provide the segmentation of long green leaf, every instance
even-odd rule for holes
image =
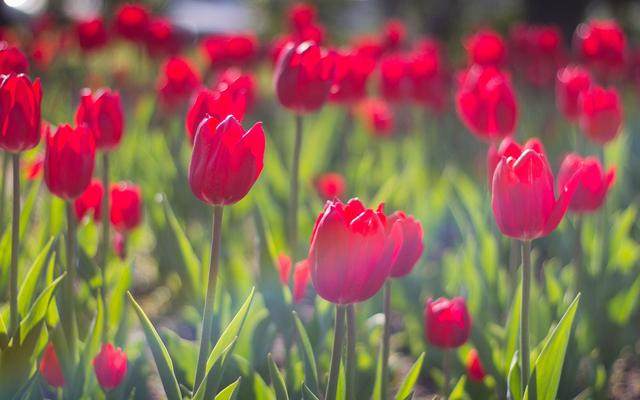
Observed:
[[[219,353],[217,357],[213,362],[213,366],[207,370],[207,373],[193,396],[192,400],[203,400],[213,395],[206,392],[215,392],[222,379],[227,355],[230,353],[237,338],[237,336],[228,346]]]
[[[284,380],[281,374],[270,353],[269,352],[268,358],[268,362],[269,372],[271,379],[271,383],[274,389],[276,396],[276,400],[288,400],[289,398]]]
[[[318,396],[316,396],[306,384],[303,384],[303,399],[306,400],[319,400]]]
[[[199,296],[202,291],[202,285],[200,277],[201,263],[191,245],[183,229],[175,215],[175,214],[165,196],[163,203],[168,222],[174,234],[178,244],[187,274],[191,288],[195,291],[196,296]]]
[[[395,398],[397,400],[404,400],[410,397],[412,393],[422,368],[423,361],[426,354],[423,352],[412,366],[405,378]]]
[[[218,393],[215,398],[215,400],[234,400],[237,396],[237,390],[240,384],[242,378],[238,378],[238,379]]]
[[[20,341],[22,342],[32,328],[36,326],[46,315],[49,304],[58,285],[66,275],[66,273],[64,273],[56,279],[42,291],[27,314],[20,323]]]
[[[297,332],[298,341],[301,349],[305,366],[305,382],[307,382],[310,389],[315,393],[319,393],[319,384],[317,370],[317,366],[312,346],[305,328],[302,322],[294,310],[293,315]]]
[[[42,249],[28,270],[18,293],[18,308],[21,315],[25,315],[33,299],[35,290],[43,269],[52,255],[51,249],[55,238],[52,236]]]
[[[522,400],[522,389],[520,379],[521,370],[518,362],[519,358],[519,353],[517,350],[513,355],[513,356],[509,370],[507,382],[507,398],[510,400]]]

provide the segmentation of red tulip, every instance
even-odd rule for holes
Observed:
[[[410,61],[408,74],[411,82],[411,93],[414,100],[437,112],[443,112],[447,104],[449,88],[448,87],[448,77],[444,67],[439,43],[431,39],[424,39],[418,46],[418,50],[412,54]]]
[[[530,139],[521,147],[515,140],[510,137],[505,137],[497,149],[494,143],[489,147],[487,155],[487,169],[489,185],[491,188],[494,173],[497,166],[502,158],[518,158],[522,152],[523,152],[527,149],[531,149],[540,154],[546,154],[543,144],[536,138]]]
[[[369,132],[377,136],[386,137],[390,136],[393,132],[395,125],[395,118],[392,110],[388,103],[382,99],[370,98],[361,102],[358,106],[358,113],[364,122]]]
[[[600,145],[604,145],[616,138],[622,129],[623,117],[622,104],[619,94],[615,88],[605,88],[598,86],[593,86],[587,90],[582,92],[579,97],[578,102],[580,112],[579,119],[579,124],[581,129],[586,135],[590,139]]]
[[[410,64],[406,55],[396,54],[392,54],[382,58],[380,62],[380,91],[383,97],[390,101],[402,101],[407,99],[411,93],[410,68]]]
[[[9,75],[0,75],[0,149],[13,153],[20,152],[33,148],[39,143],[41,134],[41,103],[42,93],[39,78],[32,82],[26,75],[22,74],[17,75],[11,74]]]
[[[369,78],[375,67],[376,63],[375,59],[369,56],[351,51],[345,52],[337,52],[335,60],[335,74],[333,86],[331,88],[330,100],[336,102],[349,104],[360,100],[366,96],[367,84]]]
[[[116,11],[115,22],[115,28],[118,34],[127,39],[133,41],[142,41],[145,37],[150,19],[150,14],[146,7],[139,3],[132,4],[128,3],[123,5]]]
[[[189,98],[192,94],[200,85],[200,77],[194,68],[187,59],[179,57],[171,57],[165,63],[161,69],[157,85],[161,101],[167,108],[177,106]]]
[[[116,232],[113,236],[113,244],[114,252],[121,260],[125,260],[127,252],[126,251],[126,235],[119,232]]]
[[[472,35],[465,40],[465,48],[467,52],[467,57],[469,65],[477,64],[486,67],[498,67],[502,66],[506,58],[506,47],[503,38],[495,31],[488,29],[483,29]]]
[[[483,68],[477,65],[469,69],[460,76],[459,86],[456,93],[456,109],[462,121],[471,132],[480,138],[488,141],[492,141],[514,133],[518,117],[518,108],[514,92],[508,77],[495,68]]]
[[[125,377],[127,372],[127,359],[126,355],[121,348],[115,348],[110,342],[102,345],[100,352],[93,360],[94,371],[99,384],[105,390],[111,390],[117,388],[121,383]]]
[[[568,66],[558,71],[556,81],[556,101],[558,109],[562,112],[567,119],[574,122],[578,119],[580,111],[578,101],[580,94],[588,89],[591,85],[591,76],[587,70],[579,66]]]
[[[246,107],[246,99],[242,92],[235,93],[228,87],[224,87],[224,90],[218,90],[212,91],[208,89],[201,89],[194,102],[190,107],[187,113],[186,124],[187,134],[193,144],[198,127],[205,117],[209,117],[214,120],[210,125],[216,125],[229,115],[233,115],[237,120],[242,121]]]
[[[242,199],[249,191],[258,178],[262,170],[265,145],[265,136],[260,122],[245,132],[240,123],[232,116],[227,116],[219,125],[215,118],[209,117],[204,118],[197,130],[189,171],[189,182],[191,189],[195,196],[204,202],[213,205],[230,205]]]
[[[565,187],[576,174],[578,183],[574,194],[569,206],[569,210],[579,213],[584,213],[593,212],[600,208],[604,202],[607,194],[613,185],[615,180],[616,172],[615,168],[611,168],[605,173],[599,160],[594,157],[581,158],[578,154],[572,153],[565,156],[560,168],[558,175],[558,187]]]
[[[380,38],[374,35],[364,35],[362,36],[356,36],[351,42],[351,47],[355,53],[372,58],[377,61],[381,57],[385,50],[384,45],[380,39]]]
[[[315,7],[313,5],[306,3],[294,3],[289,9],[287,13],[287,17],[290,30],[300,32],[316,23],[316,16],[317,12]]]
[[[288,286],[291,270],[291,259],[287,254],[282,253],[278,255],[277,261],[279,276],[280,280],[283,285]]]
[[[64,387],[65,381],[61,367],[55,350],[52,343],[49,343],[46,347],[43,353],[39,368],[39,371],[42,376],[49,385],[56,388]]]
[[[104,189],[101,181],[97,179],[92,179],[89,185],[86,189],[74,202],[74,208],[77,219],[82,220],[88,213],[92,213],[93,220],[97,222],[101,222],[101,204],[104,193]]]
[[[110,222],[115,229],[120,232],[128,232],[139,226],[142,220],[142,198],[140,188],[137,186],[127,182],[120,182],[111,186],[110,191]]]
[[[440,348],[447,349],[456,348],[462,346],[468,339],[471,330],[472,320],[467,309],[465,300],[461,297],[457,297],[450,300],[442,297],[436,300],[428,299],[424,312],[426,339],[433,345]]]
[[[619,73],[623,69],[626,56],[627,39],[622,29],[615,20],[592,20],[578,26],[575,33],[575,44],[578,52],[584,61],[588,63],[596,69],[596,71],[609,78],[612,73]]]
[[[26,73],[28,69],[29,65],[27,58],[17,47],[10,45],[6,42],[2,41],[0,44],[0,74],[5,75]]]
[[[311,113],[319,110],[327,100],[333,81],[335,64],[333,52],[329,52],[312,42],[305,42],[298,45],[289,42],[283,50],[276,67],[274,79],[275,89],[279,102],[284,106],[299,114]]]
[[[75,29],[78,42],[82,50],[87,51],[95,50],[103,47],[107,44],[108,38],[106,29],[104,24],[104,20],[100,17],[96,17],[88,20],[78,21],[75,26]]]
[[[552,25],[521,25],[516,26],[511,32],[511,37],[514,55],[513,60],[516,71],[523,71],[524,77],[528,82],[535,86],[546,86],[553,83],[558,66],[561,65],[565,57],[564,50],[562,46],[562,37],[559,27]]]
[[[554,178],[545,154],[536,150],[532,148],[521,149],[520,155],[514,148],[514,154],[502,157],[495,170],[492,183],[492,206],[495,219],[500,231],[506,236],[521,240],[532,240],[550,234],[558,225],[566,212],[576,188],[577,181],[573,178],[559,190],[560,194],[557,200],[554,194]]]
[[[376,294],[389,276],[393,262],[397,256],[402,239],[400,227],[394,224],[388,235],[378,213],[365,207],[358,199],[352,199],[345,205],[338,200],[327,202],[323,211],[316,221],[312,235],[308,259],[310,265],[312,282],[318,294],[324,299],[333,303],[342,305],[364,301]]]
[[[315,179],[315,185],[317,193],[322,199],[331,200],[339,198],[344,194],[346,186],[345,178],[340,173],[330,172],[321,175]]]
[[[293,299],[294,303],[300,303],[305,296],[307,287],[311,276],[311,271],[309,262],[306,259],[299,262],[295,265],[293,276]]]
[[[31,160],[23,165],[23,170],[26,176],[26,180],[33,181],[37,179],[42,175],[44,167],[44,156],[41,152]]]
[[[202,51],[209,61],[210,67],[214,69],[225,68],[232,66],[245,66],[254,61],[257,56],[259,46],[258,39],[252,34],[238,34],[234,35],[213,35],[203,39],[201,45]]]
[[[396,278],[405,276],[409,274],[420,258],[424,250],[423,237],[423,233],[421,223],[412,216],[407,216],[403,211],[397,211],[388,218],[387,226],[393,226],[397,223],[402,231],[402,243],[400,247],[399,252],[390,272],[390,276]]]
[[[244,100],[246,111],[252,109],[256,100],[257,85],[255,77],[249,73],[244,73],[239,69],[235,67],[230,67],[223,71],[219,76],[216,83],[215,88],[221,91],[228,89],[236,98],[243,98]]]
[[[153,17],[150,21],[147,30],[145,41],[148,53],[155,56],[164,55],[173,55],[178,53],[182,45],[182,41],[179,33],[177,32],[175,27],[169,19],[161,17]]]
[[[402,45],[406,38],[406,28],[404,24],[401,20],[395,19],[390,19],[384,26],[382,35],[383,37],[383,42],[386,51],[393,51],[399,49]]]
[[[69,125],[61,125],[54,132],[48,131],[46,138],[46,147],[44,169],[45,181],[51,193],[66,200],[73,200],[82,194],[90,183],[94,168],[95,154],[95,140],[89,128],[84,125],[73,128]]]
[[[486,373],[484,367],[479,357],[478,353],[476,349],[471,349],[467,355],[466,360],[466,366],[467,374],[471,381],[477,382],[481,382],[485,379]]]
[[[76,124],[85,124],[90,128],[93,135],[94,135],[97,149],[107,151],[112,150],[118,146],[122,137],[124,126],[124,120],[122,106],[119,93],[112,91],[108,88],[104,88],[92,93],[90,89],[83,89],[81,92],[81,100],[76,113]]]

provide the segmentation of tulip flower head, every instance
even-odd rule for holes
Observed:
[[[465,42],[465,48],[467,52],[467,57],[469,65],[476,64],[485,67],[500,67],[506,59],[506,46],[502,37],[495,31],[488,29],[483,29],[467,38]]]
[[[265,137],[261,123],[257,123],[246,132],[237,119],[230,115],[218,124],[214,117],[204,117],[197,130],[189,170],[189,184],[192,191],[197,198],[210,205],[228,205],[236,203],[246,195],[258,178],[262,170],[265,145]]]
[[[395,127],[395,117],[393,111],[390,106],[385,100],[378,98],[368,98],[359,103],[357,112],[366,127],[368,132],[379,137],[387,137],[392,135]]]
[[[219,123],[229,115],[233,115],[237,120],[242,121],[246,108],[246,98],[242,92],[234,92],[227,86],[220,88],[223,90],[211,90],[204,88],[199,91],[193,103],[188,110],[186,120],[186,131],[192,143],[194,142],[196,133],[199,125],[206,116],[214,119],[213,125]]]
[[[288,9],[287,14],[288,25],[290,30],[295,31],[302,31],[316,22],[316,18],[317,12],[316,8],[312,5],[308,3],[301,2],[294,4]]]
[[[81,101],[76,112],[76,124],[86,124],[91,130],[94,136],[97,149],[108,151],[117,147],[121,140],[124,128],[124,120],[122,106],[119,93],[106,88],[98,90],[93,94],[90,89],[85,88],[81,92]]]
[[[280,253],[277,258],[278,269],[280,281],[283,285],[288,286],[290,277],[292,264],[291,259],[289,256],[283,253]]]
[[[209,61],[210,67],[214,69],[226,68],[232,66],[246,66],[255,60],[259,49],[258,39],[252,34],[248,33],[246,34],[224,35],[219,34],[206,37],[201,43],[201,48],[203,53]]]
[[[75,29],[78,43],[81,49],[86,52],[96,50],[102,48],[107,44],[108,38],[107,31],[105,27],[104,20],[100,17],[79,21],[75,24]]]
[[[294,303],[300,303],[305,296],[307,287],[311,276],[311,271],[309,262],[305,259],[297,263],[294,268],[293,277],[293,299]]]
[[[402,231],[402,243],[396,259],[391,269],[390,276],[396,278],[406,276],[411,272],[423,253],[424,248],[423,239],[423,233],[421,223],[412,216],[407,216],[403,211],[398,211],[387,218],[387,226],[393,226],[397,223]]]
[[[615,88],[605,88],[598,86],[592,86],[591,88],[581,93],[578,100],[578,106],[580,111],[579,120],[580,127],[584,134],[592,141],[600,145],[605,145],[617,137],[621,130],[623,121],[623,116],[622,103],[619,94]]]
[[[170,107],[179,105],[189,98],[192,94],[200,85],[200,77],[189,61],[184,58],[175,56],[168,59],[162,67],[157,83],[157,87],[162,103],[165,107]]]
[[[375,59],[365,54],[352,52],[340,52],[336,53],[336,59],[335,77],[333,85],[331,89],[330,100],[334,102],[348,104],[358,101],[366,96],[367,82],[375,67],[376,63]]]
[[[396,19],[392,19],[387,21],[383,29],[382,36],[382,41],[385,51],[394,51],[399,49],[403,44],[406,39],[406,27],[402,20]]]
[[[124,38],[133,41],[142,41],[145,37],[150,19],[150,14],[146,7],[141,4],[125,3],[116,12],[115,21],[114,23],[116,32]]]
[[[392,54],[384,56],[380,62],[380,92],[385,99],[391,101],[403,101],[409,98],[411,94],[410,66],[410,61],[408,56],[403,54]]]
[[[127,356],[121,348],[116,348],[110,343],[102,344],[102,347],[98,355],[93,360],[94,371],[99,384],[103,390],[112,390],[118,387],[126,376],[127,370]]]
[[[102,199],[104,194],[104,189],[101,181],[97,179],[92,179],[90,183],[86,189],[79,197],[74,200],[74,208],[75,214],[78,220],[82,220],[87,214],[91,213],[94,221],[99,223],[101,220]]]
[[[581,158],[578,154],[572,153],[564,157],[558,175],[558,187],[565,187],[575,174],[578,184],[569,206],[570,211],[581,213],[589,213],[594,212],[600,208],[605,201],[607,194],[615,182],[616,169],[612,167],[605,173],[600,161],[594,157]]]
[[[540,154],[547,154],[543,145],[537,138],[530,139],[522,146],[519,144],[511,137],[505,137],[497,148],[493,143],[489,148],[487,154],[487,168],[489,187],[491,187],[494,173],[497,166],[501,159],[512,157],[517,158],[525,149],[531,149]]]
[[[52,343],[49,343],[44,350],[42,358],[40,362],[39,371],[42,376],[49,385],[56,388],[64,387],[65,381],[62,370],[56,352]]]
[[[344,178],[340,173],[330,172],[321,175],[316,178],[314,183],[318,194],[323,200],[332,200],[336,198],[339,198],[345,193],[346,183]]]
[[[518,24],[511,32],[511,37],[513,45],[513,58],[514,70],[523,71],[523,75],[527,82],[536,87],[543,87],[553,84],[558,67],[562,64],[565,58],[565,51],[562,45],[562,35],[559,27],[552,25],[532,25]]]
[[[351,199],[346,205],[338,200],[327,202],[323,211],[318,217],[312,234],[308,260],[310,264],[312,281],[318,295],[329,302],[342,305],[361,302],[375,295],[386,281],[400,249],[402,234],[400,227],[395,224],[387,232],[378,212],[367,208],[357,199]]]
[[[484,367],[479,357],[479,355],[476,349],[471,349],[467,355],[465,364],[468,376],[471,381],[477,382],[481,382],[485,379],[486,373]]]
[[[449,79],[448,74],[445,68],[441,53],[440,44],[432,39],[424,39],[418,46],[418,50],[411,55],[408,72],[411,84],[411,94],[413,99],[417,102],[436,112],[440,112],[444,111],[449,100]]]
[[[607,78],[614,74],[620,73],[624,67],[626,58],[627,44],[627,40],[623,30],[615,20],[592,20],[577,26],[575,34],[575,45],[579,54],[585,62],[594,67],[597,72]]]
[[[5,75],[12,74],[21,74],[27,72],[29,65],[27,58],[17,47],[10,45],[4,41],[0,41],[0,74]]]
[[[110,222],[115,229],[120,232],[128,232],[139,226],[142,220],[142,199],[141,192],[139,187],[128,182],[121,182],[112,185],[110,191]]]
[[[180,51],[182,44],[182,37],[176,28],[168,18],[158,17],[153,17],[149,23],[145,39],[146,48],[150,55],[154,56],[169,55],[175,55]]]
[[[450,349],[459,347],[466,343],[470,334],[472,321],[467,309],[465,300],[461,297],[457,297],[450,300],[442,297],[436,300],[428,299],[427,301],[424,313],[426,338],[430,344],[443,349]]]
[[[565,214],[576,188],[577,181],[575,177],[571,179],[560,189],[558,199],[554,193],[554,178],[545,154],[532,145],[528,148],[522,148],[518,155],[517,149],[513,147],[513,155],[503,156],[496,166],[492,183],[492,209],[497,224],[501,232],[506,236],[524,241],[531,240],[548,235],[556,228]]]
[[[556,102],[558,108],[569,121],[576,122],[580,114],[579,103],[578,105],[579,96],[591,86],[592,78],[587,70],[579,66],[568,66],[558,71],[556,79]]]
[[[8,75],[0,75],[0,149],[13,153],[17,153],[33,148],[39,143],[41,135],[41,105],[42,93],[39,78],[32,82],[25,74],[10,74]]]
[[[218,77],[215,87],[216,90],[221,91],[229,90],[235,98],[242,98],[246,111],[250,110],[253,107],[256,100],[257,84],[255,77],[249,73],[243,73],[238,67],[230,67],[223,71]]]

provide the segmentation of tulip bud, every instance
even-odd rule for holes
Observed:
[[[308,260],[310,264],[312,282],[318,294],[324,299],[333,303],[342,305],[364,301],[376,294],[385,282],[400,248],[402,238],[400,227],[395,223],[388,234],[378,212],[368,209],[357,199],[352,199],[345,205],[338,200],[327,202],[323,211],[316,221],[312,235]]]
[[[606,89],[598,86],[592,86],[589,90],[583,91],[579,97],[579,111],[580,109],[579,124],[581,129],[588,138],[600,145],[604,145],[616,138],[621,130],[623,119],[622,103],[618,93],[615,88]]]
[[[375,136],[384,137],[392,136],[395,125],[395,116],[390,106],[385,100],[377,98],[370,98],[361,102],[358,106],[357,112],[366,127],[368,132]]]
[[[604,202],[607,194],[614,183],[616,172],[615,168],[611,168],[606,174],[599,160],[594,157],[581,158],[578,154],[572,153],[565,156],[560,168],[558,175],[558,186],[561,188],[567,185],[568,183],[575,175],[578,182],[576,189],[569,206],[569,210],[580,213],[586,213],[593,212],[600,208]]]
[[[39,372],[50,386],[57,388],[64,387],[65,381],[63,374],[56,352],[52,343],[49,343],[46,347],[43,353],[39,368]]]
[[[513,51],[512,61],[514,70],[521,71],[527,82],[537,87],[543,87],[553,83],[558,67],[564,63],[565,57],[565,52],[563,46],[562,34],[560,28],[554,25],[539,25],[517,24],[510,32]]]
[[[312,42],[307,41],[300,44],[288,43],[280,54],[275,71],[274,82],[276,92],[279,102],[285,107],[299,114],[311,113],[319,110],[327,100],[333,81],[335,65],[334,64],[334,52],[329,52]]]
[[[260,122],[245,132],[240,123],[232,116],[227,116],[219,125],[215,118],[207,117],[200,123],[196,135],[189,170],[189,184],[194,195],[204,202],[213,205],[228,205],[233,204],[242,199],[249,191],[258,178],[262,170],[265,145],[265,136]]]
[[[289,282],[290,275],[291,269],[291,260],[289,256],[283,253],[278,255],[277,261],[279,276],[280,280],[283,285],[288,286]]]
[[[21,74],[27,72],[29,65],[27,58],[17,47],[9,45],[7,42],[3,41],[0,44],[0,74],[4,75],[13,74]]]
[[[615,20],[592,20],[577,26],[575,34],[575,45],[578,53],[584,61],[588,63],[607,79],[613,73],[621,73],[625,65],[627,41],[624,32]]]
[[[307,259],[298,262],[295,266],[293,276],[293,299],[294,303],[299,303],[304,299],[311,274],[310,265]]]
[[[124,120],[120,96],[118,92],[113,92],[109,89],[101,89],[92,94],[91,89],[83,89],[81,93],[81,101],[76,112],[76,122],[78,125],[85,124],[90,128],[95,138],[97,150],[111,150],[118,146],[121,140],[123,131]]]
[[[443,112],[445,109],[449,100],[449,80],[448,73],[445,68],[441,53],[441,47],[440,43],[432,39],[423,39],[418,46],[418,50],[411,56],[409,68],[409,76],[411,84],[411,93],[413,100],[427,107],[435,112]]]
[[[198,127],[205,117],[209,117],[216,121],[211,123],[217,125],[229,115],[233,115],[237,120],[242,121],[246,108],[246,99],[242,92],[234,93],[228,86],[222,90],[218,90],[212,91],[208,89],[201,89],[193,103],[188,110],[186,120],[186,127],[187,133],[192,143],[194,142],[196,133]]]
[[[396,278],[405,276],[409,274],[420,258],[424,250],[422,226],[419,221],[415,220],[413,216],[407,216],[403,211],[397,211],[388,218],[387,225],[392,226],[398,224],[402,232],[402,242],[396,259],[391,269],[390,276]]]
[[[94,371],[99,384],[103,390],[111,390],[117,388],[121,383],[125,377],[127,372],[127,359],[126,355],[121,348],[116,348],[110,343],[102,344],[102,347],[100,351],[93,361]]]
[[[97,179],[92,179],[85,191],[74,201],[74,208],[77,219],[82,220],[88,213],[92,213],[93,219],[96,223],[101,221],[101,205],[104,192],[103,186],[101,181]]]
[[[139,41],[143,40],[147,30],[150,19],[149,11],[143,5],[127,3],[122,5],[116,12],[115,21],[114,23],[116,32],[126,39],[133,41]]]
[[[202,51],[209,61],[210,67],[215,70],[232,66],[239,66],[244,67],[253,62],[256,58],[259,46],[257,38],[252,34],[244,34],[226,35],[216,34],[203,39],[201,43]]]
[[[120,232],[128,232],[139,226],[142,220],[142,198],[140,188],[136,185],[126,182],[120,182],[111,186],[110,193],[110,222],[115,229]]]
[[[578,106],[578,101],[580,94],[587,90],[591,85],[591,77],[588,71],[579,66],[568,66],[558,71],[556,81],[556,101],[558,109],[562,112],[567,119],[571,121],[576,121],[579,116],[580,110]]]
[[[41,103],[42,93],[39,79],[34,80],[33,84],[25,74],[16,75],[10,74],[0,76],[0,149],[14,153],[21,152],[33,148],[39,143],[41,130]]]
[[[295,3],[289,8],[287,12],[287,16],[288,24],[290,29],[296,31],[301,31],[315,23],[316,19],[317,10],[313,5],[306,3]]]
[[[543,144],[536,138],[530,139],[522,146],[518,144],[515,140],[510,137],[506,137],[501,142],[497,149],[494,143],[489,147],[487,155],[487,170],[489,183],[489,187],[491,187],[494,173],[497,166],[501,159],[511,157],[515,158],[519,157],[522,152],[527,149],[531,149],[541,154],[546,154]]]
[[[398,54],[391,54],[383,58],[380,62],[380,92],[385,99],[391,101],[404,101],[409,97],[411,92],[410,69],[410,63],[406,55]]]
[[[336,53],[335,61],[336,65],[335,70],[335,76],[330,95],[330,100],[337,103],[350,104],[362,99],[366,96],[367,82],[375,67],[376,63],[374,58],[362,53],[358,53],[351,51]]]
[[[239,69],[234,66],[223,71],[218,78],[215,87],[216,90],[221,91],[229,90],[233,97],[237,99],[242,98],[245,111],[252,109],[256,100],[256,95],[257,85],[255,77],[248,73],[244,73]]]
[[[150,55],[154,56],[169,55],[173,55],[179,53],[183,43],[182,44],[183,39],[169,19],[161,17],[153,17],[149,23],[145,39],[146,48]]]
[[[531,240],[548,235],[557,227],[566,212],[572,197],[575,191],[577,182],[575,178],[571,178],[560,190],[558,200],[554,194],[554,178],[545,154],[533,148],[521,149],[520,155],[514,148],[514,156],[502,157],[496,167],[493,178],[492,187],[492,208],[496,222],[501,232],[506,236],[521,240]]]
[[[467,309],[465,301],[462,297],[457,297],[450,300],[445,298],[440,298],[436,300],[428,299],[424,312],[426,337],[429,343],[439,348],[448,349],[460,347],[467,341],[471,330],[472,321]]]
[[[478,353],[476,349],[471,349],[467,355],[466,362],[466,366],[467,374],[471,381],[477,382],[481,382],[485,379],[486,373],[484,367],[479,357]]]
[[[107,44],[108,37],[103,18],[99,17],[77,22],[75,27],[78,43],[83,51],[90,51],[99,49],[103,47]]]
[[[492,30],[488,29],[484,29],[467,38],[465,42],[465,48],[467,52],[467,57],[469,65],[477,64],[484,67],[500,67],[504,62],[506,58],[506,47],[503,39],[499,34]]]
[[[90,183],[94,168],[95,156],[95,140],[89,129],[83,125],[73,128],[69,125],[61,125],[53,133],[48,129],[46,137],[46,147],[44,167],[45,182],[51,193],[66,200],[75,199],[83,193]]]
[[[190,97],[200,84],[200,77],[194,68],[187,59],[175,56],[168,59],[162,67],[157,84],[157,89],[163,106],[169,108],[178,106]]]
[[[318,194],[322,199],[327,200],[332,200],[340,197],[345,193],[346,183],[344,177],[338,173],[333,173],[329,172],[321,175],[315,179],[315,186]]]

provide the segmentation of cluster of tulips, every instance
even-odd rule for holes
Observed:
[[[336,306],[333,344],[327,381],[323,393],[309,391],[309,398],[337,399],[341,366],[344,358],[346,399],[356,398],[356,306],[383,291],[384,327],[380,345],[382,372],[381,398],[388,398],[392,280],[409,275],[424,253],[423,224],[403,210],[387,214],[383,204],[370,208],[357,198],[341,201],[346,185],[344,176],[336,172],[322,174],[314,183],[326,203],[315,222],[307,248],[301,244],[299,228],[300,161],[305,117],[320,111],[329,101],[345,109],[347,134],[354,115],[360,116],[373,135],[388,136],[404,131],[409,121],[403,110],[410,102],[429,111],[437,119],[453,101],[456,113],[469,132],[487,144],[486,166],[494,220],[501,234],[522,245],[519,362],[521,399],[532,381],[529,328],[532,241],[554,232],[568,211],[581,215],[599,210],[615,180],[615,168],[605,171],[603,155],[567,154],[555,176],[541,140],[534,138],[521,145],[514,139],[519,119],[519,104],[509,69],[524,71],[520,77],[537,89],[554,87],[558,110],[595,146],[604,147],[621,133],[623,121],[622,102],[614,84],[625,77],[634,79],[636,57],[628,50],[623,30],[612,20],[592,20],[577,27],[573,54],[564,48],[559,30],[551,26],[517,25],[507,41],[488,28],[465,38],[466,66],[454,74],[439,42],[429,37],[410,45],[403,23],[391,20],[380,35],[358,38],[347,48],[326,47],[325,30],[311,5],[295,4],[287,13],[287,32],[263,47],[254,34],[214,35],[202,38],[200,46],[210,65],[210,87],[187,57],[180,55],[186,44],[184,32],[139,4],[126,4],[116,11],[112,30],[101,16],[77,22],[71,32],[86,57],[108,45],[112,34],[146,48],[150,56],[163,58],[155,88],[162,111],[182,114],[191,155],[187,179],[194,196],[213,208],[211,254],[199,336],[199,347],[193,393],[210,393],[206,382],[217,347],[214,335],[216,290],[221,263],[223,210],[245,198],[263,171],[267,138],[260,121],[245,130],[242,124],[257,100],[257,82],[250,69],[264,57],[274,64],[273,85],[278,103],[293,115],[295,124],[287,214],[288,249],[278,257],[281,284],[292,285],[293,301],[303,300],[310,282],[319,297]],[[61,334],[44,348],[38,370],[49,386],[73,393],[82,356],[74,300],[78,270],[77,224],[89,216],[103,228],[95,262],[101,269],[102,283],[94,295],[103,306],[107,301],[107,262],[112,246],[119,257],[126,258],[127,235],[142,223],[142,189],[131,182],[112,183],[108,158],[122,143],[125,116],[118,91],[82,89],[73,123],[53,127],[41,119],[41,81],[28,78],[29,60],[18,47],[5,42],[0,50],[0,148],[12,157],[13,182],[8,337],[15,347],[20,345],[22,319],[18,304],[20,233],[20,155],[44,142],[43,155],[27,166],[29,179],[38,179],[41,170],[49,192],[65,201],[67,213],[66,254],[62,292],[65,305],[60,307]],[[428,343],[445,351],[443,395],[450,393],[446,352],[468,342],[473,322],[464,297],[427,299],[424,310],[424,333]],[[100,352],[92,355],[95,376],[107,395],[113,394],[128,373],[126,353],[112,345],[112,333],[104,321]],[[477,350],[468,352],[467,375],[472,381],[482,381],[487,375]],[[579,133],[575,134],[575,151],[590,149]],[[369,96],[371,78],[376,76],[379,96]],[[101,162],[99,178],[93,178],[97,156]]]

